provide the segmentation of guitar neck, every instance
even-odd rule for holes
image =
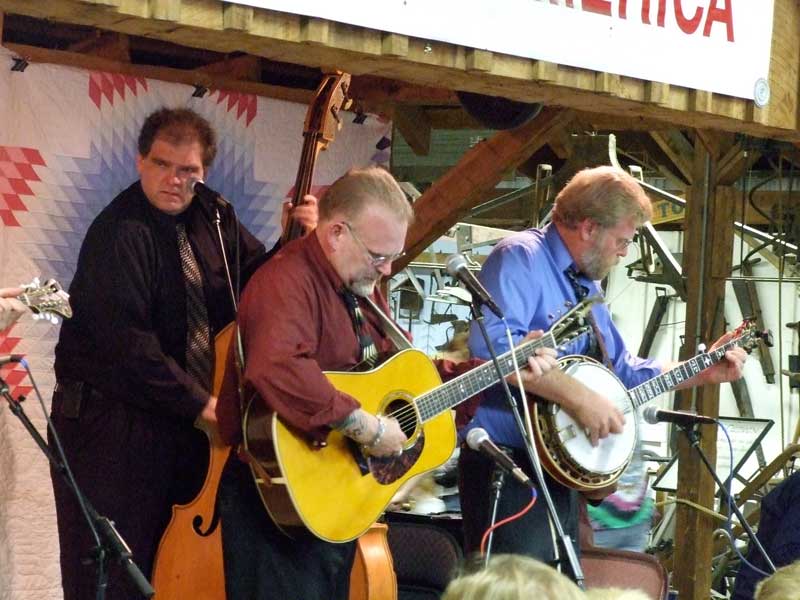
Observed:
[[[687,380],[706,370],[725,359],[725,353],[732,348],[746,345],[752,337],[753,333],[746,333],[740,337],[725,344],[709,352],[699,354],[668,371],[649,380],[629,390],[628,394],[632,400],[634,407],[638,408],[660,395],[674,389]]]
[[[415,402],[419,410],[421,421],[425,422],[454,407],[467,399],[499,382],[500,378],[493,363],[489,361],[430,391],[417,398]],[[550,331],[540,338],[524,343],[498,356],[498,362],[503,378],[514,372],[513,352],[521,369],[527,365],[528,358],[534,355],[538,348],[556,348],[555,336]]]

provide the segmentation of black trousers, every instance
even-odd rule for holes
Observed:
[[[349,592],[349,581],[355,550],[355,542],[336,544],[323,541],[304,531],[291,538],[282,533],[271,520],[258,494],[248,467],[232,454],[223,472],[218,499],[218,506],[222,524],[222,534],[227,600],[347,600]]]
[[[149,413],[131,405],[102,395],[89,387],[72,382],[60,382],[53,397],[52,418],[77,483],[99,514],[110,518],[133,552],[133,559],[146,578],[150,578],[158,543],[171,517],[172,506],[190,501],[200,489],[207,468],[208,446],[205,435],[188,422]],[[74,496],[58,473],[51,472],[56,504],[64,600],[94,600],[97,588],[97,566],[90,559],[96,543]],[[107,560],[109,574],[105,600],[132,600],[142,598],[124,570],[114,560]],[[48,432],[51,448],[53,444],[52,433]]]
[[[459,484],[466,552],[479,552],[481,539],[490,523],[493,492],[491,485],[495,471],[495,464],[482,454],[462,446],[459,462]],[[512,453],[515,463],[523,468],[536,484],[538,499],[533,508],[522,517],[495,530],[491,551],[495,553],[511,553],[528,555],[550,564],[554,562],[553,536],[548,521],[548,511],[539,485],[524,451],[514,449]],[[559,484],[545,473],[545,479],[562,526],[573,542],[578,553],[578,504],[576,492]],[[531,491],[507,474],[503,483],[497,515],[499,521],[522,510],[531,501]],[[564,572],[569,573],[569,562],[564,560]]]

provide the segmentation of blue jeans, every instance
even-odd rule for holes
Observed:
[[[613,529],[594,530],[594,545],[599,547],[610,548],[642,552],[646,549],[650,530],[650,521],[646,520],[639,524],[628,527]]]

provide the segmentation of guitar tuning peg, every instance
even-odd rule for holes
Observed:
[[[52,314],[48,316],[48,320],[51,324],[56,325],[59,323],[59,319],[56,315]]]
[[[697,347],[698,353],[705,353],[707,349],[707,347],[705,343],[699,343]]]

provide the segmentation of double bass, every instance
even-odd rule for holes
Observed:
[[[209,463],[206,478],[198,495],[188,504],[173,507],[172,518],[161,539],[155,559],[152,578],[156,600],[224,600],[226,596],[220,520],[216,512],[216,500],[222,471],[232,449],[224,444],[216,427],[203,423],[198,425],[209,437]],[[313,173],[318,153],[327,148],[340,124],[340,113],[347,99],[350,75],[338,72],[324,75],[306,115],[302,153],[291,201],[292,208],[298,206],[310,191]],[[350,600],[396,600],[396,581],[386,539],[386,525],[376,524],[357,544],[356,557],[351,576]],[[229,349],[234,340],[235,327],[232,322],[218,334],[215,340],[215,369],[211,393],[217,397],[221,390]],[[303,234],[302,226],[290,217],[280,241],[285,243]]]

